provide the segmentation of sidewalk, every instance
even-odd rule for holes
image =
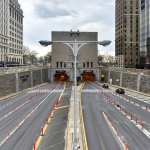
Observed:
[[[73,140],[74,134],[73,136],[74,130],[74,87],[73,85],[72,90],[70,102],[70,106],[68,116],[68,122],[66,132],[66,137],[65,150],[69,150],[73,149]],[[81,85],[77,86],[77,133],[78,143],[80,147],[80,150],[83,150],[83,144],[81,127],[80,118],[80,105],[79,103],[81,99],[81,92],[83,85],[84,84],[79,84]]]

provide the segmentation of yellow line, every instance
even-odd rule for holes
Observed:
[[[81,96],[80,105],[81,112],[82,122],[82,126],[84,139],[85,145],[85,149],[88,150],[88,146],[87,141],[85,127],[84,122],[84,118],[82,108],[82,98]],[[83,90],[79,91],[82,92],[82,91]],[[84,85],[83,84],[83,86],[84,86]],[[82,88],[83,88],[83,87],[82,86]]]
[[[65,105],[65,106],[58,107],[55,109],[60,109],[64,108],[69,107],[69,105]]]

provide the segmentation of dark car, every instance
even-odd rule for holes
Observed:
[[[118,89],[116,89],[116,93],[123,94],[126,92],[122,89],[120,88]]]
[[[103,84],[103,88],[109,88],[109,86],[107,84]]]

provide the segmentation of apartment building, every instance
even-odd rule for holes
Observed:
[[[115,56],[118,56],[123,55],[124,61],[124,67],[134,68],[135,67],[138,65],[139,65],[139,0],[116,0],[115,3]]]
[[[148,0],[139,0],[140,10],[140,64],[141,68],[150,68],[149,62],[150,56],[150,1]]]
[[[18,62],[20,64],[24,63],[23,62],[23,50],[22,52],[23,46],[23,12],[18,1],[19,0],[0,0],[0,64],[3,64],[5,60],[5,62],[10,62],[7,64],[10,64],[14,62]]]

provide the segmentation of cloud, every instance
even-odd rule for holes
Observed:
[[[37,15],[38,16],[43,19],[44,18],[54,18],[64,16],[76,16],[78,15],[77,11],[76,11],[73,9],[69,9],[68,5],[66,5],[66,2],[58,0],[54,1],[45,1],[45,3],[43,3],[43,1],[40,3],[35,3],[34,8],[35,12]]]
[[[106,47],[99,46],[98,48],[101,53],[109,52],[114,54],[115,44],[114,39],[115,41],[115,0],[109,0],[106,1],[102,0],[66,0],[31,0],[18,0],[24,13],[24,45],[28,46],[32,49],[38,51],[39,55],[44,55],[47,51],[51,50],[51,46],[45,49],[39,45],[38,40],[51,40],[51,31],[70,31],[73,25],[77,25],[80,31],[98,32],[98,40],[111,40],[112,42],[110,46]]]

